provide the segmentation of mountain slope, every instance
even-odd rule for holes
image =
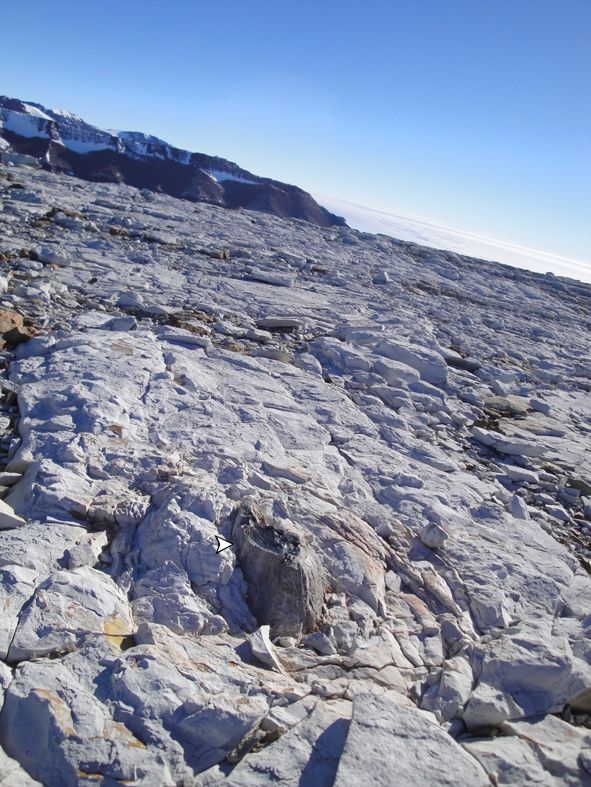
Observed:
[[[308,193],[297,187],[257,176],[224,159],[179,149],[153,136],[137,132],[112,132],[95,127],[73,114],[2,96],[0,100],[0,138],[9,147],[4,152],[5,159],[8,151],[33,156],[46,169],[75,175],[86,180],[121,183],[168,194],[180,198],[234,208],[246,208],[270,213],[285,218],[299,218],[321,226],[342,225],[344,220],[321,207]]]

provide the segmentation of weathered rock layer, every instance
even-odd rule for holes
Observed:
[[[117,184],[92,184],[17,163],[0,169],[0,314],[15,313],[23,341],[2,346],[0,417],[0,782],[18,784],[309,784],[589,784],[591,779],[591,527],[589,286],[359,233],[186,202]],[[218,551],[220,537],[233,545]]]

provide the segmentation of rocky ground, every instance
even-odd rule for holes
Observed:
[[[186,202],[121,185],[93,184],[23,166],[0,166],[0,330],[3,336],[0,460],[0,659],[0,784],[285,785],[591,785],[591,451],[590,286],[352,231]],[[216,536],[233,543],[218,554]]]

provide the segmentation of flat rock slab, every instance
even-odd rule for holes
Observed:
[[[363,694],[355,697],[353,703],[353,717],[334,783],[336,787],[348,787],[362,782],[375,787],[382,786],[413,787],[420,785],[478,786],[491,785],[484,770],[443,730],[419,712],[398,705],[386,698],[370,694]]]
[[[223,786],[228,787],[263,787],[271,783],[294,787],[309,785],[316,787],[332,787],[339,760],[350,724],[351,702],[343,700],[329,700],[317,704],[311,714],[270,745],[242,760],[226,780],[212,773],[204,774],[203,787]],[[349,784],[358,784],[357,780]]]
[[[2,500],[0,500],[0,529],[10,529],[20,527],[25,524],[25,520],[16,514],[15,513],[11,506]]]
[[[545,717],[538,716],[524,721],[503,724],[499,736],[469,739],[463,742],[464,747],[484,766],[497,785],[541,784],[556,787],[563,785],[574,785],[588,787],[591,783],[589,768],[591,761],[591,733],[583,727],[576,727],[557,717],[549,715]]]
[[[38,587],[32,600],[22,613],[8,655],[8,662],[16,662],[26,659],[53,654],[59,654],[73,650],[83,637],[89,634],[103,634],[116,640],[133,633],[134,625],[127,601],[112,579],[105,574],[92,568],[84,566],[70,571],[61,571],[51,576]]]
[[[71,787],[84,783],[115,784],[129,780],[136,785],[165,785],[171,787],[174,783],[160,755],[153,752],[123,724],[112,719],[106,707],[89,692],[79,672],[71,670],[64,661],[44,659],[19,666],[8,690],[0,720],[0,741],[7,754],[19,762],[27,772],[44,784]],[[36,784],[25,776],[22,781],[15,781],[14,785]],[[0,775],[4,765],[0,757]]]

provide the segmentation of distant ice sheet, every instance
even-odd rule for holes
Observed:
[[[591,262],[585,263],[581,261],[533,249],[512,242],[473,233],[432,223],[427,220],[402,214],[381,211],[323,195],[315,194],[315,198],[326,208],[345,217],[351,227],[368,232],[386,234],[402,240],[410,241],[437,248],[450,250],[470,256],[504,263],[532,271],[544,273],[548,272],[586,282],[591,282]]]

